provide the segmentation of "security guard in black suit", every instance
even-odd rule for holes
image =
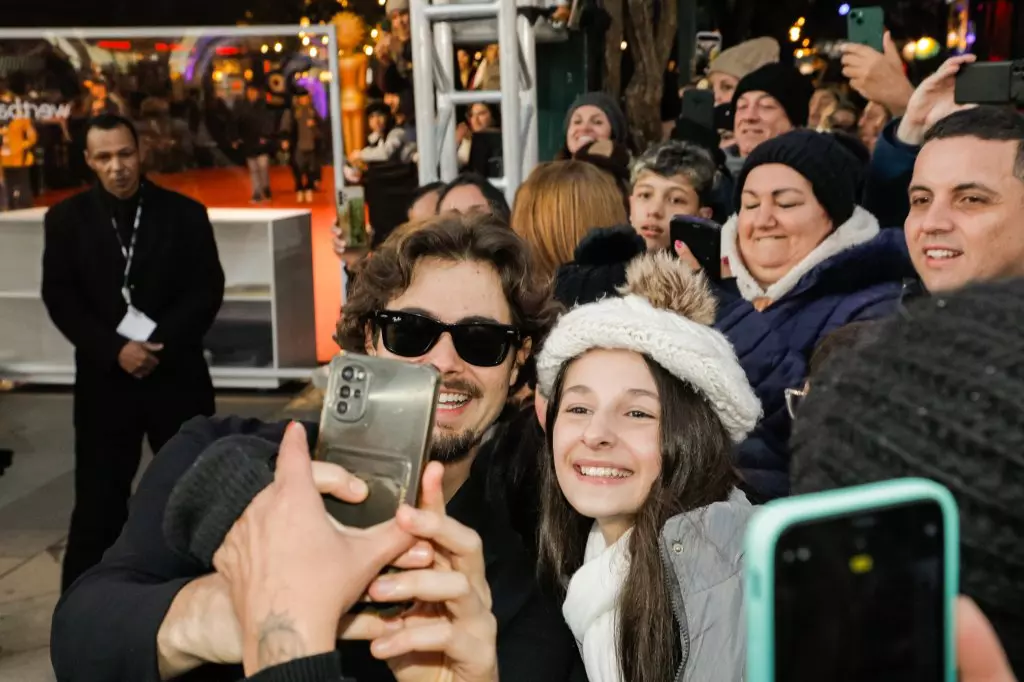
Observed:
[[[75,347],[76,377],[74,393],[75,455],[75,501],[63,569],[62,591],[96,563],[117,538],[126,519],[131,486],[139,464],[144,436],[156,453],[188,418],[215,413],[214,390],[201,344],[222,303],[225,281],[206,207],[184,196],[159,187],[142,177],[137,132],[128,120],[109,113],[91,119],[86,130],[86,161],[98,178],[97,186],[54,205],[46,214],[42,296],[52,321]]]

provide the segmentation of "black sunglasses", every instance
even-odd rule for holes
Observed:
[[[513,326],[482,322],[465,322],[446,324],[423,315],[409,312],[383,310],[373,313],[373,321],[382,335],[384,347],[395,355],[408,358],[421,357],[432,349],[443,333],[449,333],[456,351],[465,362],[478,367],[492,367],[500,365],[506,358],[512,347],[521,343],[521,334]]]

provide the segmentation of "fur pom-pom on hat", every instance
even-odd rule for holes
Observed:
[[[704,276],[692,273],[686,264],[663,253],[649,253],[634,260],[628,267],[626,285],[620,289],[622,298],[607,298],[575,308],[560,319],[546,340],[537,360],[538,388],[542,395],[550,397],[554,382],[562,366],[592,349],[623,349],[646,355],[679,379],[690,384],[706,398],[735,442],[741,442],[755,426],[761,415],[761,406],[729,341],[721,333],[709,326],[714,320],[716,305]]]
[[[661,251],[644,258],[635,259],[627,268],[627,284],[619,290],[624,295],[634,294],[647,300],[652,307],[668,310],[699,324],[710,326],[714,323],[717,305],[704,276],[694,274],[666,251]]]

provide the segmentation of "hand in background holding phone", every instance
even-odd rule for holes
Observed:
[[[673,249],[680,260],[684,262],[695,272],[702,271],[703,269],[697,259],[685,243],[677,240],[674,244]],[[733,277],[732,272],[727,260],[723,259],[721,267],[721,279],[728,279]]]
[[[498,678],[496,646],[497,622],[491,611],[492,601],[486,575],[481,541],[477,533],[446,515],[442,487],[443,465],[433,461],[425,469],[421,485],[419,510],[403,505],[396,518],[400,529],[433,545],[433,563],[431,568],[381,576],[367,590],[373,599],[380,602],[416,601],[416,605],[400,618],[388,619],[372,614],[363,614],[350,619],[351,628],[342,635],[346,638],[372,640],[371,651],[376,658],[386,660],[398,682],[495,682]]]
[[[908,103],[915,90],[904,72],[902,58],[889,32],[885,31],[883,38],[884,54],[868,46],[854,43],[846,43],[842,45],[842,54],[843,76],[850,80],[850,85],[866,99],[883,105],[895,116],[900,116],[906,111]]]
[[[975,105],[960,105],[955,103],[955,91],[956,77],[962,66],[976,62],[976,55],[968,54],[948,59],[932,74],[922,81],[911,97],[897,131],[897,138],[906,145],[919,146],[923,141],[924,135],[930,127],[940,120],[951,114],[964,109],[970,108]]]
[[[956,605],[956,639],[957,659],[961,682],[1016,682],[1003,649],[990,623],[974,602],[966,597],[960,597]]]

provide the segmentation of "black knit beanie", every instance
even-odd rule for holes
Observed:
[[[739,81],[733,96],[732,102],[734,110],[740,97],[747,92],[762,91],[770,95],[780,103],[794,128],[806,126],[809,118],[809,104],[814,91],[813,84],[794,67],[780,63],[770,63],[750,73]]]
[[[1024,279],[976,286],[955,293],[911,302],[905,313],[881,324],[876,339],[842,356],[842,362],[826,362],[796,414],[792,439],[791,480],[793,493],[806,493],[909,476],[930,478],[950,489],[959,504],[961,529],[961,591],[978,602],[997,630],[1018,675],[1024,674]]]
[[[628,144],[628,128],[626,118],[621,108],[614,98],[602,92],[588,92],[580,95],[574,100],[567,113],[564,121],[563,132],[567,134],[574,111],[582,106],[593,106],[602,110],[608,119],[612,130],[612,140],[621,144]]]
[[[626,283],[626,268],[631,260],[646,251],[646,243],[631,225],[594,229],[588,232],[575,249],[574,261],[558,268],[554,286],[554,298],[568,308],[593,302],[609,296],[618,296],[617,288]]]
[[[736,212],[740,209],[742,192],[747,175],[755,167],[766,164],[781,164],[794,169],[811,183],[815,196],[831,218],[834,227],[838,228],[852,216],[859,197],[859,191],[862,186],[863,166],[848,148],[832,135],[799,128],[759,144],[748,157],[736,179],[733,207]]]

